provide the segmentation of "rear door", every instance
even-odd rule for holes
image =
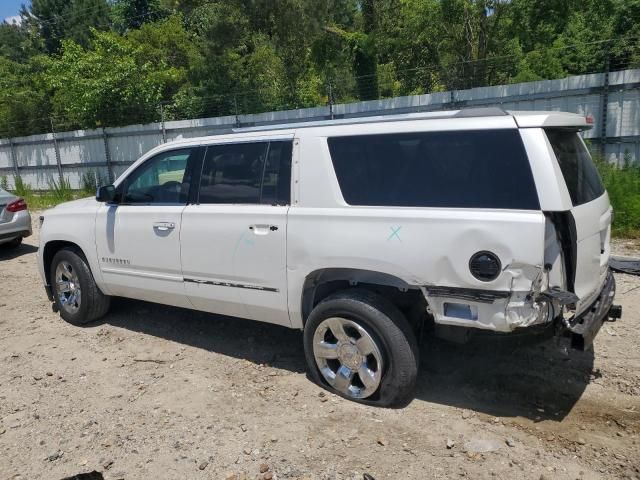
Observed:
[[[246,142],[209,145],[202,165],[197,202],[185,208],[182,218],[181,243],[182,268],[187,296],[192,304],[198,309],[215,313],[254,319],[288,326],[286,253],[287,223],[291,185],[292,139],[258,139]]]
[[[606,276],[610,252],[609,244],[611,229],[612,211],[609,200],[595,165],[584,142],[575,130],[559,129],[547,129],[546,133],[563,175],[573,206],[571,212],[575,225],[576,256],[574,290],[580,299],[578,311],[590,305],[597,296]]]

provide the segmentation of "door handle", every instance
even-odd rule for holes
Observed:
[[[249,229],[253,231],[256,235],[265,235],[270,231],[277,231],[279,226],[275,225],[255,224],[249,226]]]
[[[171,222],[157,222],[153,224],[153,228],[156,230],[162,231],[166,231],[171,230],[175,228],[175,223]]]

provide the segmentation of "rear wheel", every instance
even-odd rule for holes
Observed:
[[[97,286],[85,259],[76,249],[66,248],[56,253],[51,264],[50,277],[55,306],[63,319],[72,324],[77,325],[86,324],[103,316],[108,311],[110,304],[110,298],[102,293]]]
[[[319,303],[311,313],[305,326],[304,337],[305,354],[311,377],[315,382],[341,396],[356,401],[385,407],[402,405],[408,402],[413,394],[418,370],[418,348],[414,334],[403,314],[388,300],[370,291],[353,289],[336,293]]]

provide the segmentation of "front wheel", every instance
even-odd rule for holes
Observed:
[[[66,248],[56,253],[51,264],[50,279],[55,305],[61,316],[64,320],[74,325],[83,325],[99,318],[106,314],[110,305],[110,298],[102,293],[97,286],[85,259],[76,249]]]
[[[354,289],[335,293],[319,303],[311,313],[305,325],[304,334],[305,355],[311,378],[317,383],[345,398],[364,403],[386,407],[397,406],[407,403],[413,394],[418,370],[418,348],[414,334],[404,315],[388,300],[370,291]]]

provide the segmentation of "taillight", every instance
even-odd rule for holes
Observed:
[[[27,210],[27,203],[22,199],[18,199],[8,204],[5,208],[6,211],[13,213],[25,210]]]

